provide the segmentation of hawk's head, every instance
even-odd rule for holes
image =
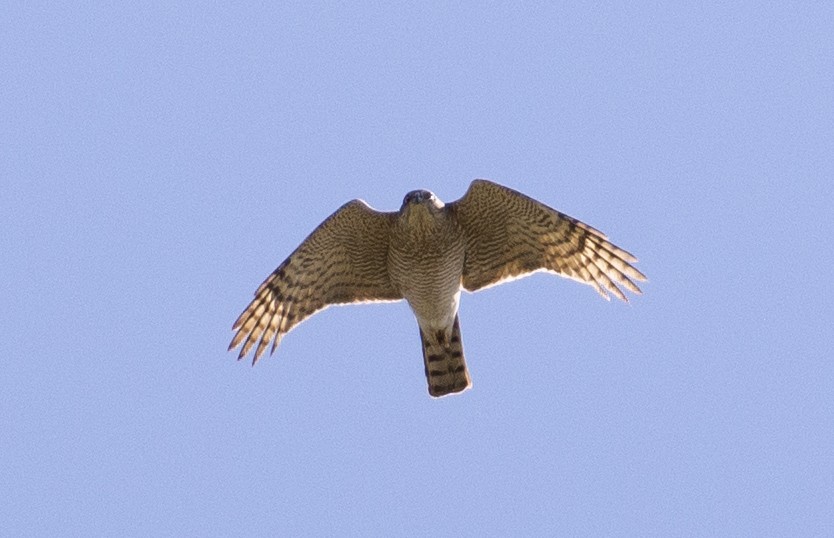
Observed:
[[[401,213],[406,211],[413,207],[421,206],[425,207],[431,211],[434,211],[443,208],[445,204],[437,198],[435,194],[426,190],[416,190],[410,192],[405,195],[401,209]]]

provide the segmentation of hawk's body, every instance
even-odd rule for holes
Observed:
[[[388,258],[388,268],[392,282],[409,304],[417,319],[419,326],[426,374],[431,395],[438,396],[463,390],[469,386],[470,382],[464,359],[457,316],[461,286],[461,276],[465,258],[465,238],[459,224],[433,194],[427,191],[415,191],[406,196],[400,215],[392,227]]]
[[[399,212],[377,212],[359,200],[348,202],[322,223],[257,289],[256,296],[233,325],[237,332],[229,349],[244,343],[238,358],[245,356],[256,344],[254,363],[272,340],[273,351],[284,334],[313,313],[332,304],[406,299],[418,320],[430,395],[439,396],[462,391],[471,385],[464,360],[458,317],[460,289],[473,291],[543,269],[593,286],[607,300],[609,292],[626,301],[617,283],[635,293],[641,293],[633,280],[645,280],[644,275],[631,265],[637,259],[608,241],[602,233],[517,192],[485,180],[475,180],[463,198],[445,205],[427,190],[408,193]]]

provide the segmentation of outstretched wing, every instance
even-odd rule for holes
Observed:
[[[397,214],[374,211],[364,201],[355,200],[345,204],[316,228],[301,244],[258,288],[253,300],[238,318],[233,327],[237,332],[230,344],[229,351],[242,343],[238,359],[242,359],[256,344],[253,365],[259,358],[272,340],[272,353],[283,336],[306,318],[332,304],[398,300],[403,298],[390,282],[387,267],[387,257],[390,227]]]
[[[475,180],[462,198],[448,205],[462,228],[466,243],[466,257],[463,270],[463,287],[471,292],[514,278],[518,278],[537,271],[548,271],[593,286],[605,299],[610,299],[609,293],[624,301],[628,300],[617,284],[637,294],[642,293],[634,281],[643,281],[647,278],[631,264],[637,261],[635,257],[608,241],[605,235],[580,221],[559,212],[516,191],[485,180]]]

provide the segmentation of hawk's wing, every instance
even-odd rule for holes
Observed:
[[[604,298],[609,299],[609,292],[625,302],[626,297],[617,284],[637,294],[642,293],[633,280],[643,281],[647,278],[630,264],[637,261],[635,257],[609,242],[603,233],[579,221],[509,188],[484,180],[475,180],[462,198],[448,205],[462,227],[466,243],[466,258],[464,263],[462,283],[465,289],[473,291],[542,270],[549,271],[594,287]]]
[[[271,352],[275,350],[283,335],[312,314],[332,304],[398,300],[403,297],[393,287],[388,276],[387,259],[390,226],[397,214],[374,211],[364,201],[355,200],[345,204],[316,228],[301,244],[260,286],[255,293],[255,297],[232,326],[237,332],[229,346],[230,350],[243,343],[238,359],[243,358],[257,342],[253,364],[260,358],[270,341],[274,340]]]

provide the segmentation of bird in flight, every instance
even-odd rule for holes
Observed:
[[[228,350],[241,346],[238,360],[254,349],[253,365],[271,344],[271,354],[285,334],[314,313],[334,304],[406,300],[417,318],[429,393],[433,398],[460,392],[472,386],[463,353],[458,313],[461,289],[472,292],[544,270],[591,286],[608,301],[611,295],[628,302],[620,286],[635,294],[642,293],[634,281],[646,281],[646,277],[632,265],[637,258],[608,241],[604,234],[515,190],[481,179],[473,181],[462,199],[445,204],[430,191],[418,190],[407,193],[398,212],[378,212],[361,200],[351,200],[322,222],[256,290],[255,297],[233,324],[234,335]]]

